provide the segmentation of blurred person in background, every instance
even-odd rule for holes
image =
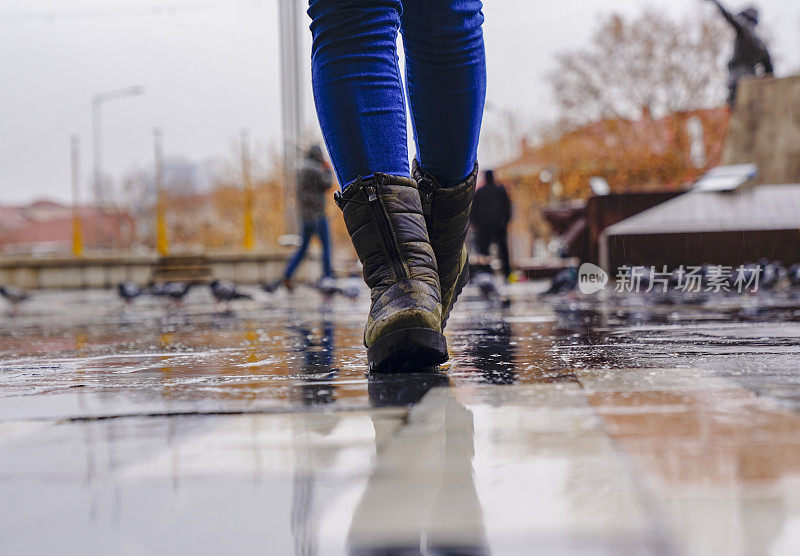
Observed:
[[[333,278],[331,250],[331,243],[328,223],[325,211],[327,194],[332,185],[332,174],[329,163],[325,160],[321,146],[313,145],[308,151],[297,176],[298,198],[298,204],[302,228],[302,242],[298,249],[290,260],[285,272],[282,282],[291,292],[293,288],[293,276],[306,254],[311,240],[314,235],[318,236],[322,245],[323,280]]]
[[[484,173],[485,181],[475,194],[474,204],[470,220],[473,226],[475,234],[475,245],[477,253],[488,258],[491,245],[496,245],[502,265],[502,271],[506,281],[512,273],[507,238],[509,225],[512,214],[512,203],[504,185],[495,181],[493,170],[488,170]]]
[[[308,13],[312,20],[312,82],[319,121],[342,191],[334,195],[363,268],[364,279],[371,290],[372,303],[363,337],[371,370],[407,371],[434,366],[449,358],[443,331],[452,307],[468,277],[467,253],[464,245],[477,173],[477,149],[485,99],[486,79],[482,3],[478,0],[380,0],[310,0]],[[405,95],[407,91],[417,154],[412,168],[409,163]],[[405,90],[396,49],[398,31],[402,32],[406,60]]]
[[[755,7],[751,6],[744,9],[735,16],[730,12],[717,0],[708,0],[717,6],[723,16],[735,31],[736,35],[732,57],[728,64],[729,72],[728,86],[729,90],[728,103],[731,108],[735,106],[738,83],[742,78],[756,76],[761,72],[766,75],[771,75],[773,71],[771,57],[764,43],[757,33],[756,29],[759,19],[759,12]]]

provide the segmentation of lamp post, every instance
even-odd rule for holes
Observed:
[[[284,195],[286,207],[286,223],[289,232],[295,232],[297,228],[296,201],[296,173],[298,168],[300,140],[301,140],[303,108],[302,104],[303,96],[301,22],[302,9],[299,0],[278,0],[279,22],[281,95],[283,149],[284,159],[284,181],[286,188]]]
[[[104,103],[114,100],[135,96],[143,95],[145,91],[144,87],[138,85],[129,87],[101,92],[94,95],[91,100],[92,111],[91,115],[92,121],[93,172],[94,197],[96,205],[95,210],[96,217],[94,227],[95,247],[99,246],[101,241],[100,224],[103,212],[102,205],[103,200],[102,155],[102,108]]]

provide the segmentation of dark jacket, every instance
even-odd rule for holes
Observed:
[[[479,230],[500,230],[508,228],[512,213],[512,207],[510,199],[504,186],[492,180],[487,182],[477,190],[474,197],[470,219],[471,223]]]
[[[298,196],[298,204],[301,220],[306,221],[317,220],[325,216],[325,212],[327,193],[332,184],[332,173],[323,163],[312,158],[306,158],[297,176]]]

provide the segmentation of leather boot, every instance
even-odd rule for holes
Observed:
[[[469,279],[469,270],[467,249],[465,243],[469,226],[469,218],[477,181],[478,165],[476,164],[472,173],[461,183],[448,187],[441,186],[433,176],[423,173],[418,162],[414,159],[413,168],[413,175],[418,184],[430,241],[436,257],[440,283],[443,310],[442,329],[446,326],[452,307]]]
[[[371,178],[358,180],[347,187],[344,192],[335,194],[336,203],[342,210],[346,226],[363,267],[364,278],[371,291],[371,307],[364,334],[370,370],[384,372],[416,370],[435,366],[448,360],[446,342],[442,332],[442,307],[435,255],[430,244],[416,182],[412,179],[384,174],[377,174]]]

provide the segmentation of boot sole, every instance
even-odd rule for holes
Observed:
[[[390,333],[376,341],[367,351],[370,372],[385,373],[410,372],[434,367],[448,360],[447,344],[444,335],[434,330],[427,328],[411,328]]]

